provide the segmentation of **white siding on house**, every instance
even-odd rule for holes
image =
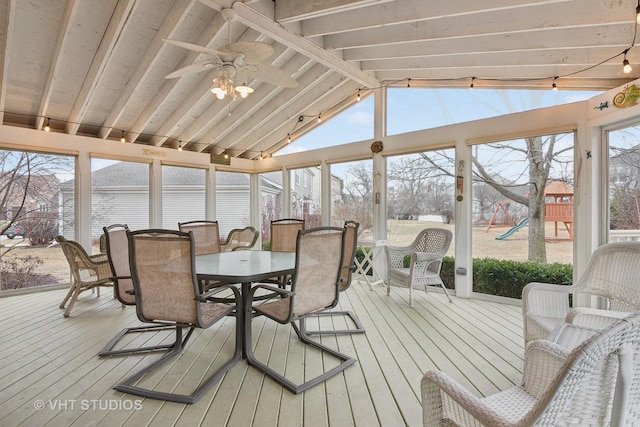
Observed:
[[[134,230],[148,228],[149,222],[149,197],[148,188],[146,191],[137,189],[114,191],[110,189],[109,193],[104,193],[96,191],[92,192],[92,238],[96,240],[103,232],[102,227],[113,224],[127,224],[130,229]]]
[[[251,224],[249,219],[250,209],[249,202],[250,200],[248,188],[244,190],[238,189],[226,189],[218,187],[216,194],[216,218],[219,222],[220,236],[224,239],[233,228],[243,228]]]
[[[163,192],[163,227],[169,229],[178,229],[178,223],[196,220],[205,220],[205,195],[203,187],[195,187],[187,190],[183,189],[165,189]]]

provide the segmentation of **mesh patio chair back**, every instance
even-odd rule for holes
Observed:
[[[351,285],[352,275],[355,269],[355,259],[357,244],[357,238],[359,223],[352,221],[345,221],[345,240],[343,248],[343,267],[341,271],[340,284],[340,292],[344,291]]]
[[[221,248],[218,221],[200,220],[179,223],[178,226],[180,231],[187,232],[192,231],[195,239],[195,250],[196,255],[208,254],[221,252]]]
[[[109,262],[114,283],[114,288],[116,297],[122,304],[129,305],[135,305],[135,295],[132,295],[133,287],[133,282],[131,278],[129,259],[129,252],[127,236],[126,232],[129,227],[125,224],[114,224],[103,228],[103,233],[105,244],[105,249]]]
[[[221,249],[223,252],[239,250],[247,250],[253,248],[259,236],[259,233],[252,225],[241,229],[234,229],[230,231],[225,242],[221,244]]]
[[[290,219],[282,219],[271,221],[271,251],[278,252],[295,252],[298,231],[303,230],[306,222],[302,219],[288,218]]]
[[[343,262],[342,263],[345,228],[329,227],[321,227],[298,231],[296,250],[296,263],[290,291],[262,284],[253,287],[249,295],[245,316],[249,320],[245,325],[245,346],[247,350],[247,359],[250,364],[257,367],[293,393],[299,393],[337,374],[355,362],[354,359],[309,338],[305,331],[305,319],[307,315],[333,308],[338,303],[340,278]],[[340,362],[323,373],[300,384],[295,383],[277,371],[257,359],[253,353],[251,331],[252,310],[282,324],[290,323],[301,341],[336,357]],[[253,305],[253,296],[258,289],[272,291],[271,299],[261,304]],[[298,329],[296,321],[301,325]]]
[[[581,308],[584,313],[581,317],[584,325],[600,329],[612,323],[629,312],[640,311],[640,287],[637,282],[640,275],[640,242],[636,241],[606,243],[596,249],[591,256],[585,270],[576,282],[571,286],[532,282],[523,289],[523,309],[525,342],[547,337],[553,328],[564,322],[566,317],[572,313],[572,307],[575,303],[577,294],[603,297],[604,310]],[[604,320],[609,316],[609,321]],[[590,317],[591,312],[595,315]]]
[[[138,317],[141,321],[155,324],[175,326],[176,339],[171,350],[167,352],[160,358],[115,386],[116,390],[141,396],[183,403],[193,403],[229,370],[241,356],[241,334],[237,327],[235,350],[230,360],[200,383],[194,392],[188,395],[156,390],[155,387],[145,388],[137,384],[138,380],[167,360],[181,353],[195,328],[207,328],[226,316],[234,314],[237,318],[236,303],[239,299],[238,289],[230,285],[220,286],[204,294],[201,293],[195,270],[195,240],[192,232],[187,233],[173,230],[150,229],[137,231],[127,231],[130,257],[130,266],[136,299],[136,309]],[[223,299],[234,303],[213,302],[210,298],[222,291],[233,291],[233,299]],[[186,338],[182,339],[182,328],[189,328]]]

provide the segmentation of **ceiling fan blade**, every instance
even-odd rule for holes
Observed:
[[[249,69],[242,72],[248,77],[251,78],[279,86],[290,88],[294,88],[298,86],[298,82],[286,73],[283,71],[267,63],[255,64],[252,68],[256,68],[255,70]]]
[[[224,61],[231,62],[235,59],[235,54],[244,54],[243,63],[252,65],[260,63],[266,60],[273,54],[274,50],[272,46],[268,44],[260,42],[237,42],[235,43],[227,44],[219,49],[219,55]],[[226,59],[231,56],[231,59]]]
[[[203,71],[212,69],[215,65],[212,61],[208,60],[203,60],[205,61],[200,61],[179,69],[165,76],[165,79],[170,79],[180,77],[188,74],[195,73]]]
[[[184,48],[201,53],[205,53],[218,56],[221,53],[217,50],[213,49],[203,46],[181,41],[168,39],[163,39],[163,41],[176,46]]]

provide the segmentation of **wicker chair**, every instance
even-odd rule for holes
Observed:
[[[129,227],[125,224],[114,224],[103,228],[103,234],[105,245],[105,250],[107,254],[111,271],[115,297],[125,306],[136,305],[136,298],[130,271],[128,239],[126,234]],[[154,332],[164,329],[174,329],[176,325],[170,324],[166,325],[158,324],[127,328],[124,329],[113,338],[107,344],[98,354],[100,357],[163,350],[169,350],[173,348],[175,344],[164,344],[152,346],[129,348],[122,348],[114,349],[121,339],[126,335],[131,333]]]
[[[221,252],[221,248],[218,221],[200,220],[178,223],[179,231],[187,232],[192,231],[194,235],[196,255],[216,253]]]
[[[194,403],[224,375],[241,357],[241,330],[239,324],[236,328],[235,350],[232,357],[200,383],[192,394],[179,394],[146,388],[138,384],[143,377],[170,359],[181,353],[195,328],[208,328],[226,316],[233,314],[237,318],[237,304],[224,304],[211,301],[219,292],[230,289],[234,294],[236,302],[240,300],[239,291],[234,287],[229,285],[217,287],[205,293],[200,293],[195,270],[195,244],[193,234],[170,230],[153,230],[127,231],[130,253],[130,261],[138,318],[143,322],[164,325],[171,324],[175,326],[176,336],[173,348],[149,365],[114,386],[116,390],[145,397],[182,403]],[[182,338],[183,328],[189,328],[186,337]],[[206,371],[209,366],[209,361],[204,364]],[[212,357],[208,353],[202,357]]]
[[[356,252],[359,223],[352,221],[346,221],[344,225],[345,229],[345,242],[343,248],[343,267],[341,271],[339,290],[342,292],[346,291],[350,286],[353,273],[355,269],[355,256]],[[363,333],[367,332],[353,311],[341,311],[331,310],[312,314],[315,316],[347,316],[353,323],[355,327],[350,329],[334,330],[320,330],[314,331],[309,330],[305,331],[308,335],[343,334]]]
[[[640,415],[640,336],[640,314],[633,314],[602,331],[598,331],[571,351],[556,342],[545,340],[537,340],[530,343],[525,352],[523,380],[521,385],[484,398],[477,397],[440,370],[427,372],[422,379],[423,422],[425,426],[588,426],[627,426],[637,425]],[[580,341],[570,338],[558,341]]]
[[[89,255],[80,244],[72,240],[68,240],[61,235],[54,237],[59,244],[67,260],[71,270],[73,280],[69,290],[59,307],[64,309],[68,301],[69,303],[64,313],[64,317],[68,317],[81,292],[97,289],[97,296],[100,296],[100,286],[114,286],[111,277],[111,272],[106,255],[102,254],[94,255]]]
[[[224,252],[240,250],[248,250],[254,247],[260,233],[252,226],[249,226],[241,229],[234,229],[230,231],[225,241],[221,245],[221,251]]]
[[[245,345],[248,363],[256,367],[289,390],[295,393],[299,393],[332,377],[354,363],[355,359],[309,339],[305,332],[305,316],[312,313],[319,312],[335,307],[338,301],[340,275],[342,267],[342,247],[344,243],[344,229],[335,227],[321,227],[299,231],[296,248],[296,266],[290,291],[278,287],[261,284],[254,286],[250,291],[245,309]],[[256,358],[254,354],[251,333],[251,321],[254,309],[257,315],[263,315],[281,324],[291,324],[299,339],[304,343],[319,349],[324,353],[335,357],[340,361],[322,374],[308,380],[298,385]],[[252,307],[255,293],[258,289],[272,292],[273,299]],[[300,322],[300,327],[296,326],[296,321]],[[278,353],[273,348],[272,353]]]
[[[640,287],[637,282],[640,275],[640,242],[616,242],[603,245],[594,251],[582,275],[574,285],[568,286],[533,282],[524,287],[522,295],[524,324],[524,338],[526,343],[536,339],[546,338],[556,326],[566,321],[575,324],[602,329],[631,312],[640,310]],[[571,309],[571,304],[577,294],[605,297],[607,306],[607,310],[585,308]]]
[[[409,288],[409,304],[413,308],[413,300],[412,289],[416,287],[423,287],[427,292],[427,285],[440,285],[450,302],[453,302],[440,276],[442,260],[448,250],[452,240],[452,232],[446,229],[434,228],[428,228],[421,231],[409,246],[385,246],[388,266],[387,293],[389,296],[392,284]],[[407,255],[411,256],[409,268],[404,267],[404,259]]]

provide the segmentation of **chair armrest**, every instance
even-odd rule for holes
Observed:
[[[565,322],[578,326],[598,330],[604,329],[612,325],[621,319],[626,317],[631,313],[625,312],[591,308],[581,307],[579,308],[572,308],[567,314],[565,318]]]
[[[389,267],[394,268],[403,268],[403,260],[405,256],[412,253],[411,247],[405,246],[391,246],[385,245],[384,248],[386,254]]]
[[[500,415],[484,401],[471,393],[459,383],[441,371],[431,370],[422,377],[421,386],[424,426],[449,425],[470,425],[474,419],[485,425],[498,426],[513,425],[510,421]],[[444,423],[443,420],[452,420],[454,423]]]
[[[558,378],[558,374],[564,365],[570,353],[570,350],[554,342],[547,340],[535,340],[528,344],[525,351],[523,380],[522,384],[524,389],[529,393],[539,399],[548,389],[551,383]]]
[[[263,284],[259,284],[252,287],[250,293],[250,297],[249,301],[252,299],[255,293],[258,289],[262,289],[270,291],[274,294],[273,297],[278,296],[286,297],[295,295],[295,292],[277,287],[272,286]]]
[[[221,284],[223,285],[213,287],[201,294],[196,296],[196,299],[201,302],[204,302],[215,295],[230,288],[234,292],[236,299],[239,299],[239,293],[236,287],[232,284]]]
[[[569,295],[577,291],[575,286],[560,285],[547,283],[531,282],[523,288],[522,296],[523,312],[525,316],[530,315],[559,318],[564,318],[567,312],[570,308],[569,303]]]

